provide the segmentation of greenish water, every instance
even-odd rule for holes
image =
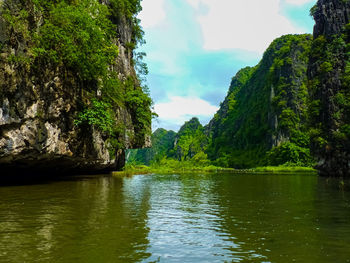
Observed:
[[[350,262],[350,192],[339,188],[339,181],[328,180],[315,176],[285,175],[140,175],[130,178],[120,179],[106,176],[88,177],[79,177],[19,186],[0,186],[0,262],[309,262],[340,262]]]

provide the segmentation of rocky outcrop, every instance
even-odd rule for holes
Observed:
[[[8,24],[1,18],[0,29],[0,161],[0,170],[37,170],[55,172],[97,172],[121,168],[124,163],[124,148],[141,148],[150,145],[149,135],[144,134],[143,139],[135,140],[140,125],[136,123],[134,110],[125,103],[120,103],[119,107],[114,107],[114,126],[119,128],[112,141],[109,134],[93,125],[78,126],[75,122],[78,114],[83,110],[83,106],[88,102],[93,93],[97,99],[102,94],[97,80],[84,81],[80,79],[67,67],[53,67],[49,64],[29,63],[17,60],[31,56],[30,51],[31,40],[23,34],[15,35],[17,32],[9,32]],[[132,51],[126,47],[126,43],[131,43],[133,31],[131,22],[126,18],[116,26],[118,38],[115,38],[119,51],[113,71],[117,73],[121,83],[130,77],[136,80],[136,76],[132,60]],[[35,27],[40,27],[43,22],[42,14],[36,12],[36,16],[27,16],[28,22],[22,26]],[[15,13],[17,7],[31,8],[23,5],[19,1],[0,1],[0,5],[9,5]],[[142,127],[148,129],[151,127]]]
[[[311,10],[316,23],[314,27],[314,38],[308,70],[309,86],[309,90],[311,99],[310,112],[310,118],[312,127],[311,142],[311,149],[318,161],[317,168],[321,175],[332,176],[350,176],[350,102],[349,75],[350,71],[349,64],[350,60],[349,55],[349,32],[350,2],[341,0],[319,0],[316,6]]]
[[[265,52],[263,57],[259,64],[253,68],[248,67],[240,70],[232,80],[228,93],[220,108],[207,127],[207,133],[212,139],[208,151],[209,157],[213,160],[219,160],[217,164],[221,166],[227,166],[239,168],[253,167],[270,163],[274,165],[282,164],[286,162],[305,162],[307,158],[304,154],[307,150],[307,134],[304,139],[302,134],[306,134],[306,101],[307,97],[306,80],[306,71],[308,63],[308,54],[311,43],[311,35],[287,35],[274,40]],[[271,160],[267,159],[267,152],[281,146],[287,148],[288,156]],[[291,151],[299,153],[292,157]]]
[[[329,37],[342,33],[344,30],[344,26],[349,23],[350,15],[350,3],[346,0],[319,0],[316,5],[313,9],[313,16],[315,20],[314,33],[314,39],[321,35]]]

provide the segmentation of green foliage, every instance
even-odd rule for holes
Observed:
[[[158,129],[153,133],[151,138],[152,142],[152,148],[146,149],[132,150],[128,152],[129,155],[128,162],[140,164],[153,165],[158,165],[164,158],[169,159],[169,163],[176,160],[180,162],[191,163],[195,166],[202,165],[209,165],[210,163],[205,152],[208,143],[208,139],[204,132],[204,129],[197,118],[193,118],[189,121],[188,121],[182,126],[177,134],[172,131],[167,131],[163,129]]]
[[[341,127],[341,131],[347,138],[348,141],[350,138],[350,124],[346,124]]]
[[[111,105],[102,101],[99,101],[95,99],[93,99],[91,104],[90,107],[79,113],[75,121],[75,125],[90,125],[95,127],[106,133],[110,134],[110,135],[114,133],[114,125],[115,121],[113,117],[113,113],[111,110]]]
[[[114,105],[123,106],[124,102],[124,99],[125,87],[123,82],[119,80],[116,72],[109,72],[108,77],[103,79],[102,80],[102,85],[100,85],[101,92],[103,97],[103,100],[111,105]],[[134,87],[130,87],[128,88],[132,88]]]
[[[136,137],[134,138],[137,143],[141,146],[146,136],[151,136],[151,127],[152,113],[150,109],[152,101],[148,94],[144,93],[141,87],[137,87],[134,89],[128,89],[125,95],[125,102],[126,106],[130,109],[132,113],[133,121]],[[132,80],[129,78],[127,82],[130,84]]]
[[[139,78],[141,82],[146,82],[145,76],[148,74],[148,69],[147,65],[143,60],[146,55],[146,53],[142,52],[138,52],[134,54],[134,66]],[[145,90],[146,86],[145,88],[144,86],[144,92],[148,94],[149,92]]]
[[[311,35],[287,35],[275,40],[265,52],[263,58],[256,67],[241,69],[233,79],[227,96],[211,123],[211,140],[207,152],[209,157],[216,165],[240,168],[254,167],[268,164],[268,151],[272,149],[271,142],[273,138],[286,137],[298,146],[306,150],[308,146],[308,134],[306,126],[307,112],[307,100],[308,94],[306,84],[306,72],[311,44]]]
[[[331,151],[347,151],[350,146],[350,140],[344,128],[350,121],[350,80],[349,76],[350,72],[350,24],[347,24],[339,35],[327,36],[321,35],[314,40],[311,51],[312,71],[312,79],[310,78],[308,85],[310,95],[309,112],[310,125],[313,129],[311,135],[311,142],[313,153],[319,156],[325,156]]]
[[[192,118],[190,121],[186,122],[180,129],[176,137],[177,141],[174,149],[176,153],[177,160],[189,160],[193,158],[197,154],[201,152],[206,150],[208,142],[207,136],[204,133],[204,129],[197,118]]]
[[[347,61],[345,65],[345,68],[343,77],[343,81],[344,85],[349,86],[350,86],[350,61]]]
[[[206,166],[210,164],[210,161],[208,159],[207,153],[206,155],[203,151],[201,151],[196,154],[195,154],[191,160],[195,165],[202,166]]]
[[[327,50],[326,49],[326,38],[322,35],[320,35],[320,36],[313,40],[312,44],[311,53],[310,51],[311,58],[317,59],[323,56]]]
[[[279,165],[289,163],[289,164],[293,164],[299,166],[311,166],[313,165],[313,161],[310,155],[310,151],[309,148],[301,147],[291,142],[284,142],[286,143],[282,143],[280,146],[273,148],[270,152],[269,150],[268,155],[269,165]]]
[[[318,173],[314,169],[310,167],[306,167],[302,166],[301,167],[297,166],[281,165],[279,166],[272,166],[258,167],[253,169],[252,172],[259,173],[279,173],[277,174],[284,173],[300,173],[310,174],[314,174]]]
[[[12,9],[10,6],[0,6],[2,19],[7,23],[7,33],[11,35],[10,36],[18,41],[23,40],[29,40],[31,36],[31,32],[30,32],[28,19],[29,15],[28,11],[24,9],[18,8],[15,4]]]
[[[143,76],[148,73],[147,66],[142,60],[144,53],[133,54],[135,47],[143,42],[143,32],[140,26],[140,21],[135,17],[141,9],[140,0],[112,0],[108,1],[90,0],[30,0],[26,1],[11,1],[1,6],[2,19],[6,24],[8,39],[4,48],[16,48],[16,55],[10,55],[6,58],[11,64],[20,65],[25,65],[28,72],[39,75],[45,71],[63,75],[61,79],[70,83],[74,89],[79,89],[75,93],[80,95],[77,102],[81,110],[76,116],[74,123],[81,128],[83,133],[92,126],[101,131],[113,155],[116,147],[122,149],[126,126],[117,121],[119,110],[123,108],[131,114],[135,132],[134,145],[142,146],[146,137],[150,132],[152,113],[150,109],[152,103],[146,86],[140,88]],[[122,81],[119,75],[125,73],[117,63],[118,49],[119,42],[127,48],[138,75],[131,72],[125,81]],[[124,43],[123,31],[131,31],[131,38],[130,43]],[[26,49],[17,48],[19,44]]]
[[[170,158],[165,157],[158,162],[154,163],[149,167],[152,172],[165,173],[171,173],[175,172],[179,173],[194,172],[210,172],[227,171],[230,169],[226,169],[212,165],[211,165],[209,161],[205,158],[207,156],[203,152],[196,154],[196,159],[188,160],[183,160],[181,161]],[[232,171],[234,170],[229,170]]]
[[[292,109],[288,108],[284,108],[281,113],[279,117],[280,121],[279,125],[281,129],[292,130],[298,123],[298,119],[295,113]]]
[[[165,157],[174,157],[175,155],[173,148],[175,140],[176,133],[172,131],[168,131],[164,129],[159,128],[153,133],[151,137],[152,147],[150,148],[142,149],[128,150],[127,155],[128,159],[127,160],[128,163],[132,163],[149,165],[152,163],[157,163]]]
[[[251,174],[256,173],[276,173],[280,174],[287,173],[305,173],[309,174],[312,173],[316,173],[316,171],[309,167],[303,167],[286,165],[276,166],[272,166],[258,167],[253,169],[235,170],[237,169],[219,167],[214,165],[197,165],[190,161],[180,161],[172,159],[163,158],[162,160],[155,165],[148,166],[131,163],[126,164],[124,171],[120,172],[113,172],[113,176],[122,177],[134,175],[155,173],[160,174],[171,174],[178,173],[176,174],[193,173],[239,173],[237,174],[247,173]]]
[[[137,174],[145,174],[156,173],[160,174],[185,173],[205,173],[228,172],[232,173],[237,172],[243,172],[241,171],[237,171],[233,169],[218,167],[211,165],[198,165],[190,161],[180,161],[172,159],[163,158],[158,162],[149,166],[131,163],[127,163],[123,172],[114,172],[113,175],[122,177]]]
[[[127,44],[128,48],[134,49],[138,43],[143,44],[144,42],[143,37],[144,33],[140,25],[140,20],[136,16],[142,9],[141,5],[140,0],[110,0],[111,11],[112,21],[114,21],[118,24],[124,20],[125,18],[131,21],[132,31],[132,42]]]
[[[321,72],[325,74],[325,73],[329,73],[329,72],[333,71],[333,67],[331,63],[327,61],[323,62],[320,66],[320,68]]]
[[[116,149],[124,148],[123,142],[120,140],[120,136],[123,135],[125,128],[121,125],[116,125],[115,115],[113,111],[113,107],[109,103],[96,99],[92,99],[91,104],[81,112],[79,113],[74,121],[74,125],[82,127],[84,131],[88,127],[93,127],[103,132],[103,135],[107,137],[106,144],[108,148],[111,158],[115,158]]]
[[[23,54],[13,55],[15,54],[10,54],[7,58],[7,62],[10,64],[17,64],[26,65],[28,66],[31,62],[31,60],[27,55]]]
[[[122,16],[125,16],[130,19],[136,16],[134,15],[137,14],[142,10],[140,0],[110,0],[111,8],[113,13],[112,14],[119,18]]]
[[[50,1],[44,5],[48,9],[47,17],[44,24],[34,35],[35,47],[33,48],[34,56],[42,60],[47,60],[47,62],[59,65],[64,65],[74,72],[78,74],[81,79],[90,80],[106,76],[109,65],[113,63],[117,56],[118,50],[116,45],[112,43],[113,31],[113,27],[111,22],[108,18],[109,12],[108,7],[95,0],[83,0],[70,2],[60,1],[57,3]],[[37,3],[38,7],[43,8],[42,4]]]
[[[215,159],[212,163],[217,166],[224,167],[232,167],[238,169],[244,169],[258,166],[265,165],[266,164],[265,155],[264,157],[265,152],[266,151],[261,149],[257,148],[256,149],[252,149],[240,150],[232,149],[231,152],[225,148],[225,152],[220,152],[218,158]]]

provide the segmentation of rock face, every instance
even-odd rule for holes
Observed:
[[[350,71],[349,46],[349,32],[350,2],[341,0],[319,0],[316,6],[311,10],[316,23],[314,27],[314,38],[308,70],[309,86],[309,91],[311,99],[310,112],[310,118],[312,127],[311,142],[311,148],[318,161],[317,167],[321,175],[332,176],[350,176],[350,86],[349,75]]]
[[[53,67],[46,64],[33,66],[18,62],[14,59],[28,54],[28,50],[31,43],[25,36],[14,37],[15,32],[9,32],[8,25],[4,20],[0,20],[0,131],[0,170],[38,170],[54,172],[96,172],[117,169],[124,165],[124,148],[141,148],[150,145],[148,134],[141,135],[142,139],[134,140],[139,129],[134,110],[126,103],[114,108],[114,126],[121,127],[117,135],[118,147],[111,143],[110,136],[93,125],[77,126],[75,122],[77,116],[82,110],[82,105],[86,103],[91,93],[99,97],[101,92],[97,84],[98,80],[84,81],[78,79],[74,73],[65,67]],[[132,60],[132,51],[126,47],[126,43],[131,43],[133,35],[132,24],[128,19],[124,18],[116,25],[117,31],[115,41],[118,46],[119,52],[114,71],[118,76],[121,82],[130,77],[137,78]],[[37,16],[29,16],[30,26],[40,28],[43,19],[39,13]],[[15,13],[17,7],[23,7],[18,1],[4,1],[1,5],[9,5]]]
[[[307,96],[306,79],[306,70],[308,62],[308,54],[311,44],[311,35],[286,35],[275,40],[265,52],[263,57],[259,64],[253,68],[248,67],[240,70],[232,80],[227,96],[216,114],[207,127],[207,131],[212,139],[208,151],[209,157],[213,160],[217,159],[217,165],[243,168],[269,164],[277,165],[287,162],[305,162],[308,149],[306,133],[306,100]],[[267,151],[280,147],[286,155],[278,153],[271,159],[267,159]],[[292,152],[298,153],[293,156]]]
[[[350,15],[350,3],[346,0],[319,0],[313,10],[313,15],[316,23],[314,27],[314,31],[313,33],[315,38],[321,35],[330,37],[342,33],[344,30],[344,26],[349,23]]]

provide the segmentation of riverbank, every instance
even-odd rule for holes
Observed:
[[[289,174],[294,173],[298,173],[317,174],[316,170],[310,167],[290,166],[272,166],[260,167],[248,169],[241,169],[227,168],[219,167],[211,165],[205,166],[183,165],[177,166],[158,166],[154,165],[150,166],[142,165],[133,165],[127,164],[123,171],[113,172],[112,174],[115,176],[130,176],[138,174],[151,174],[155,173],[162,174],[169,174],[176,173],[180,174],[187,173],[247,173],[260,173],[258,174],[271,173],[282,174],[284,173]]]

